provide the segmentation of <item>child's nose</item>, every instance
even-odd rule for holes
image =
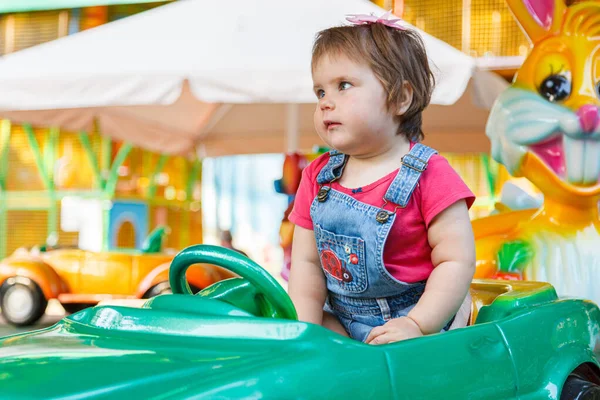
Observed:
[[[576,113],[579,118],[582,130],[586,133],[593,133],[596,129],[600,123],[600,111],[597,106],[591,104],[587,104],[580,107]]]
[[[322,99],[320,103],[321,110],[331,110],[335,108],[335,105],[333,101],[330,100],[332,99]]]

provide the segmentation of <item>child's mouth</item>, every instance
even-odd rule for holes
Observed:
[[[324,121],[324,123],[327,129],[332,129],[336,127],[341,126],[341,123],[334,121]]]

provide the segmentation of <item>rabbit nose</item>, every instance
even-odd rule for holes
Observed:
[[[580,107],[576,113],[579,118],[581,127],[585,133],[593,133],[596,129],[600,123],[600,111],[595,105],[587,104]]]

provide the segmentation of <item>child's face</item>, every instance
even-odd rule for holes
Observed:
[[[315,66],[312,74],[315,94],[319,100],[314,115],[314,122],[317,132],[327,145],[346,154],[354,156],[365,156],[379,153],[386,148],[396,139],[399,121],[395,121],[394,116],[388,109],[386,102],[387,94],[383,86],[368,65],[352,61],[343,54],[332,56],[324,55]]]

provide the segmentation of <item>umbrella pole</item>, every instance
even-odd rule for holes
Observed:
[[[299,150],[299,139],[300,109],[300,104],[288,104],[286,111],[286,141],[287,139],[286,148],[288,153],[293,153]]]

